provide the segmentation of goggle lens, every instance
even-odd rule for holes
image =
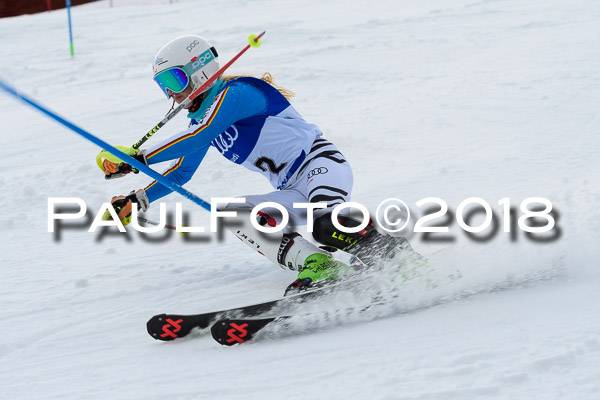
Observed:
[[[161,72],[154,77],[155,81],[168,98],[170,96],[167,91],[167,89],[175,93],[179,93],[185,90],[189,83],[189,78],[186,72],[182,68],[176,67],[171,68]]]

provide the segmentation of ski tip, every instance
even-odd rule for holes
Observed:
[[[271,322],[275,321],[279,317],[271,317],[273,318],[255,319],[240,319],[232,320],[228,318],[218,320],[212,325],[211,330],[212,337],[221,345],[230,346],[243,343],[250,340],[262,329]]]
[[[152,317],[147,323],[147,330],[150,336],[154,338],[155,340],[168,341],[174,340],[183,335],[182,326],[183,319],[171,316],[167,316],[166,314],[160,314]]]
[[[248,324],[243,323],[239,324],[227,318],[216,321],[211,328],[211,334],[215,341],[222,345],[229,346],[236,344],[243,343],[249,339],[247,328]]]

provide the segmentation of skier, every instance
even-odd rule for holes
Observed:
[[[396,250],[411,249],[405,239],[386,236],[376,231],[371,222],[362,232],[340,235],[331,221],[331,212],[334,207],[350,200],[353,183],[351,166],[334,144],[324,138],[318,127],[305,121],[289,102],[292,93],[275,85],[270,75],[266,73],[262,78],[221,76],[188,106],[189,127],[165,140],[133,154],[136,159],[148,165],[174,160],[162,174],[181,185],[187,182],[194,174],[209,148],[213,147],[229,160],[265,176],[276,190],[268,194],[246,196],[246,203],[229,205],[224,210],[237,209],[239,225],[229,228],[240,239],[275,263],[298,272],[297,279],[287,287],[286,293],[305,290],[337,279],[352,272],[353,268],[332,257],[331,252],[340,249],[356,256],[365,265],[371,267],[384,259],[393,257]],[[154,59],[154,79],[166,97],[179,104],[219,70],[218,53],[204,37],[189,35],[171,40],[159,50]],[[306,223],[306,212],[293,207],[293,203],[325,203],[325,208],[314,210],[313,238],[324,247],[318,247],[290,229],[268,234],[261,233],[250,224],[249,213],[254,206],[266,201],[277,202],[287,209],[291,220],[298,225]],[[151,203],[170,193],[170,189],[153,180],[147,187],[112,199],[111,204],[124,224],[130,223],[132,206],[146,212]],[[108,180],[137,170],[125,163],[104,160],[103,169]],[[275,226],[282,220],[275,209],[265,209],[258,213],[259,224]],[[360,223],[341,213],[338,219],[343,226],[356,227]]]

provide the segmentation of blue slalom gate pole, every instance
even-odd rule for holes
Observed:
[[[74,55],[74,49],[72,32],[71,13],[71,0],[66,0],[66,4],[68,17],[69,37],[70,43],[70,53],[73,58]]]
[[[29,105],[88,140],[132,166],[144,173],[161,184],[182,195],[208,211],[211,211],[211,205],[194,194],[185,189],[180,185],[170,180],[153,170],[143,163],[130,156],[104,141],[72,123],[66,120],[55,113],[16,90],[0,80],[0,89],[22,101]]]

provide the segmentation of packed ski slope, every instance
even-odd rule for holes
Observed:
[[[500,0],[356,1],[233,1],[221,2],[125,0],[97,2],[72,9],[76,56],[70,59],[66,10],[0,20],[0,78],[102,139],[121,146],[133,143],[162,118],[170,106],[152,80],[151,60],[162,44],[181,34],[201,34],[214,42],[224,63],[243,47],[249,34],[267,30],[261,48],[248,51],[231,69],[231,73],[272,73],[280,84],[297,92],[294,104],[307,120],[317,124],[353,164],[355,178],[354,199],[374,211],[384,198],[401,198],[417,212],[416,201],[432,196],[444,199],[453,211],[467,197],[482,197],[501,216],[499,200],[508,196],[515,207],[527,197],[547,197],[559,214],[556,240],[538,244],[513,226],[513,235],[501,231],[485,242],[470,241],[454,220],[450,225],[449,241],[426,242],[421,235],[409,234],[412,244],[443,272],[461,270],[463,279],[429,292],[411,284],[395,302],[374,312],[332,320],[297,318],[288,331],[270,331],[253,343],[226,349],[205,336],[168,343],[156,342],[145,333],[146,319],[161,312],[194,313],[278,298],[295,274],[276,267],[232,238],[201,235],[189,243],[177,236],[87,233],[91,219],[56,234],[48,233],[48,197],[79,197],[86,201],[91,216],[109,198],[143,186],[149,181],[142,174],[108,182],[95,165],[96,146],[7,95],[0,93],[0,120],[2,124],[0,308],[2,312],[0,354],[0,399],[282,399],[532,399],[596,399],[600,390],[600,280],[598,247],[600,190],[600,46],[600,4],[591,0]],[[266,181],[211,152],[187,188],[204,199],[269,192]],[[166,198],[170,212],[181,201],[195,226],[208,226],[208,214],[176,194]],[[182,114],[156,134],[163,138],[187,125]],[[340,306],[334,302],[309,307],[327,310]],[[158,219],[157,206],[147,216]]]

